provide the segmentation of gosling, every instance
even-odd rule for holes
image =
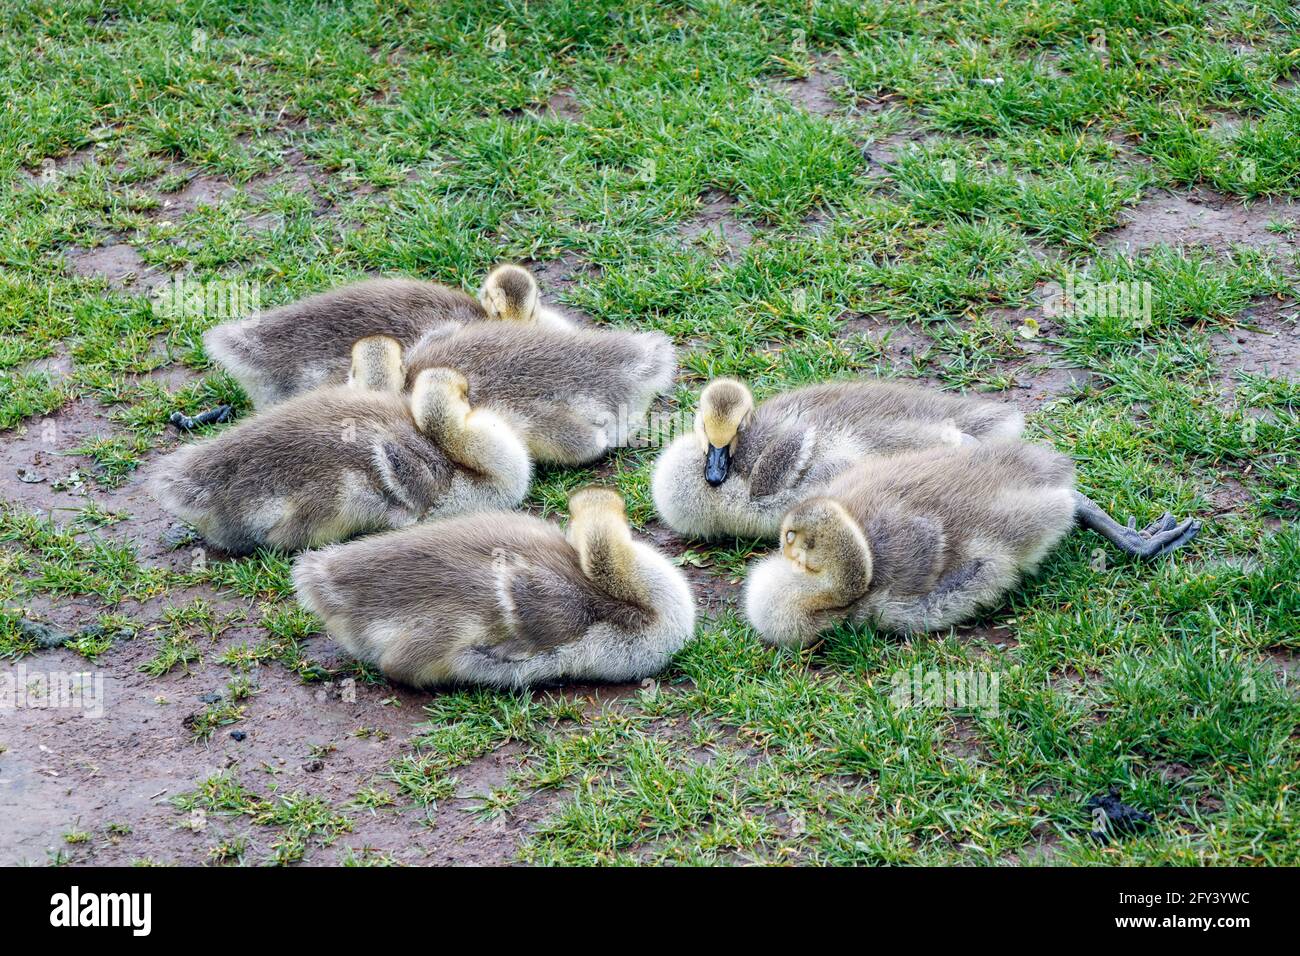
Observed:
[[[417,376],[409,398],[401,393],[400,345],[395,341],[372,336],[355,344],[351,385],[316,390],[288,400],[204,442],[185,447],[165,459],[149,490],[165,509],[196,528],[209,545],[236,556],[264,546],[290,551],[339,541],[364,532],[404,527],[417,521],[469,511],[517,506],[527,492],[532,466],[522,439],[500,417],[485,409],[471,409],[466,400],[467,383],[459,373],[448,369],[427,369]],[[373,391],[365,383],[380,384],[389,390]]]
[[[502,265],[493,270],[484,282],[477,301],[466,293],[434,283],[403,279],[376,279],[345,286],[269,311],[214,327],[203,336],[206,353],[235,377],[257,408],[266,407],[313,388],[343,383],[348,370],[349,349],[357,339],[384,334],[408,348],[426,336],[443,335],[467,323],[491,320],[564,329],[572,326],[562,315],[540,304],[537,285],[531,273],[515,265]]]
[[[663,333],[592,329],[557,330],[534,324],[522,326],[484,323],[465,327],[449,335],[429,339],[412,349],[408,356],[408,377],[432,365],[458,368],[469,380],[471,401],[500,413],[525,437],[534,460],[543,463],[579,466],[596,460],[612,448],[631,444],[643,431],[651,401],[671,387],[676,367],[673,343]]]
[[[694,633],[694,599],[683,574],[655,549],[631,538],[621,497],[608,489],[587,488],[572,495],[567,535],[553,524],[521,513],[491,512],[457,517],[302,554],[293,567],[293,583],[302,605],[323,619],[328,633],[349,652],[395,681],[421,687],[463,683],[515,689],[557,680],[634,680],[658,673]]]
[[[828,485],[823,493],[797,504],[783,519],[780,535],[782,551],[758,562],[748,574],[743,599],[746,615],[765,642],[800,646],[842,621],[869,621],[886,632],[913,633],[946,629],[999,600],[1026,573],[1031,572],[1077,522],[1101,534],[1130,555],[1153,560],[1194,539],[1200,525],[1191,519],[1180,523],[1167,513],[1143,531],[1119,524],[1075,488],[1072,461],[1051,449],[1014,441],[999,440],[954,448],[941,448],[864,461]]]
[[[731,536],[774,540],[784,512],[865,457],[1019,436],[1024,424],[1022,415],[1011,406],[976,398],[949,395],[909,385],[860,380],[815,385],[780,394],[755,407],[750,389],[738,380],[726,378],[714,380],[701,393],[692,434],[679,437],[658,457],[651,485],[656,508],[668,525],[683,536],[707,539]]]

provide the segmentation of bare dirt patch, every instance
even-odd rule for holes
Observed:
[[[1235,390],[1238,374],[1247,374],[1300,382],[1300,326],[1297,322],[1297,306],[1296,302],[1267,299],[1252,306],[1238,317],[1239,327],[1212,335],[1210,340],[1221,370],[1220,384],[1227,390]]]
[[[1056,346],[1047,340],[1059,331],[1054,321],[1045,315],[1040,303],[1016,308],[995,309],[989,317],[1012,332],[1020,357],[999,362],[999,368],[1011,375],[1013,383],[1009,389],[998,393],[990,393],[989,397],[1014,403],[1027,414],[1049,402],[1083,394],[1099,383],[1097,377],[1088,370],[1067,365],[1059,355]],[[1035,329],[1033,336],[1025,337],[1020,331],[1028,327]],[[1044,291],[1040,287],[1033,298],[1040,302]]]
[[[1282,648],[1272,648],[1264,652],[1267,659],[1276,670],[1279,678],[1283,685],[1295,696],[1300,696],[1300,654],[1296,649]]]
[[[91,501],[107,509],[128,493],[124,487],[113,491],[98,487],[93,479],[94,465],[90,458],[78,455],[75,449],[93,437],[110,434],[115,430],[103,407],[83,398],[49,414],[28,421],[18,429],[5,434],[0,447],[0,492],[5,500],[33,510],[75,509]],[[67,480],[74,471],[85,477],[81,482]],[[28,480],[18,480],[19,471],[26,473]]]
[[[333,205],[321,196],[316,188],[316,182],[323,177],[319,170],[300,148],[292,148],[283,153],[281,168],[275,172],[254,178],[248,185],[253,195],[264,198],[269,188],[278,187],[288,191],[302,194],[310,198],[317,212],[324,212]],[[412,172],[411,179],[418,178],[419,169]]]
[[[71,272],[78,277],[104,279],[112,287],[119,290],[129,289],[148,291],[166,281],[166,274],[146,264],[138,251],[132,246],[124,242],[113,241],[93,248],[69,247],[66,253]]]
[[[873,175],[879,178],[885,175],[884,167],[895,163],[909,150],[925,144],[936,138],[918,125],[913,125],[897,132],[881,137],[868,145],[864,151]]]
[[[92,670],[104,676],[105,715],[100,720],[62,709],[18,711],[0,763],[6,832],[0,838],[8,863],[41,859],[61,846],[64,831],[91,831],[91,842],[67,848],[75,862],[126,863],[142,857],[160,862],[201,863],[222,830],[244,830],[257,853],[277,835],[271,828],[246,827],[214,817],[211,834],[180,814],[170,801],[218,772],[227,772],[256,793],[265,794],[273,784],[285,793],[298,791],[325,799],[332,806],[346,803],[363,783],[385,767],[420,715],[417,707],[375,707],[378,690],[358,687],[356,704],[347,704],[299,684],[280,669],[260,669],[244,720],[217,730],[208,743],[193,741],[185,718],[205,708],[204,699],[223,694],[231,672],[205,663],[155,680],[137,670],[151,655],[150,641],[139,637],[115,648],[94,668],[68,651],[43,652],[22,662],[28,673]],[[391,737],[385,741],[353,737],[363,714],[369,726],[382,719]],[[324,770],[309,772],[312,746],[333,746]],[[131,834],[115,843],[102,838],[109,824],[129,825]],[[223,642],[251,638],[251,629],[236,626],[223,635]],[[35,822],[31,811],[38,805],[41,813]]]
[[[86,146],[59,157],[48,157],[40,161],[34,169],[22,171],[31,185],[56,182],[61,178],[73,174],[94,159],[97,146]]]
[[[958,714],[953,714],[944,729],[942,742],[945,749],[964,762],[973,765],[988,762],[989,757],[980,733],[978,723],[972,718]]]
[[[161,213],[163,219],[177,220],[203,206],[217,207],[236,194],[236,188],[223,178],[204,173],[196,173],[181,189],[173,193],[161,195],[162,208]]]
[[[555,307],[557,299],[578,283],[583,275],[594,275],[595,269],[572,252],[568,252],[559,258],[544,261],[534,260],[526,260],[523,265],[534,273],[537,281],[542,302]],[[570,318],[577,319],[572,314],[565,312]]]
[[[1017,356],[996,361],[994,370],[1010,377],[1013,384],[1003,391],[981,393],[982,397],[1012,403],[1028,415],[1050,401],[1083,393],[1097,384],[1096,376],[1086,370],[1065,365],[1052,345],[1044,339],[1054,331],[1051,321],[1042,317],[1039,307],[1029,306],[1018,309],[994,310],[990,318],[1016,330],[1031,316],[1040,326],[1034,338],[1015,337]],[[879,356],[881,373],[887,370],[907,377],[915,384],[939,388],[943,384],[934,371],[939,345],[918,324],[892,321],[881,316],[850,314],[843,318],[838,337],[846,347]]]
[[[992,394],[988,397],[1011,401],[1025,412],[1033,411],[1047,402],[1081,393],[1095,384],[1095,375],[1084,369],[1033,364],[1020,367],[1015,373],[1015,387],[1005,392]]]
[[[715,615],[738,600],[740,583],[729,580],[726,574],[714,569],[705,558],[692,559],[698,544],[682,537],[655,520],[646,524],[642,530],[656,548],[678,561],[678,565],[687,578],[696,598],[697,612],[702,616]]]
[[[850,313],[842,317],[837,337],[847,347],[878,355],[888,368],[900,374],[913,375],[918,362],[924,365],[924,358],[935,348],[936,342],[917,324],[890,320],[878,315],[867,315]],[[934,379],[921,379],[931,383]]]
[[[1136,251],[1160,244],[1179,246],[1203,245],[1223,253],[1238,245],[1270,250],[1279,255],[1290,255],[1300,250],[1295,234],[1269,231],[1270,223],[1288,223],[1300,230],[1300,205],[1286,201],[1257,202],[1247,206],[1236,200],[1205,190],[1197,190],[1189,193],[1161,193],[1146,199],[1127,211],[1125,224],[1106,234],[1102,245],[1111,249]]]
[[[733,262],[753,243],[757,234],[755,228],[736,215],[737,201],[727,194],[717,190],[710,190],[700,198],[700,209],[696,216],[682,224],[679,229],[679,234],[683,241],[701,246],[712,252],[724,261]]]
[[[828,116],[840,109],[840,104],[833,95],[833,91],[842,86],[842,80],[836,75],[828,71],[830,60],[820,58],[806,77],[779,80],[771,85],[772,89],[784,96],[797,106],[815,115]]]
[[[1086,369],[1067,365],[1050,346],[1039,338],[1029,340],[1017,339],[1024,360],[1005,362],[1003,368],[1011,373],[1013,385],[1003,392],[990,393],[989,397],[1014,403],[1025,413],[1030,413],[1049,402],[1083,395],[1100,383],[1095,374]]]
[[[284,226],[284,217],[278,213],[265,213],[245,220],[245,225],[250,232],[256,235],[271,233]]]
[[[559,119],[576,123],[583,122],[583,111],[581,106],[572,90],[568,89],[562,89],[554,93],[542,109],[541,114],[546,119]]]
[[[1216,478],[1215,482],[1209,493],[1214,515],[1246,511],[1254,500],[1253,495],[1241,482],[1220,472]]]
[[[539,289],[548,289],[560,292],[576,283],[576,277],[581,265],[577,257],[572,254],[567,254],[559,259],[544,261],[533,261],[526,264],[537,277]]]
[[[1008,861],[1019,865],[1036,866],[1051,865],[1058,855],[1062,841],[1058,833],[1048,824],[1040,824],[1033,828],[1037,841],[1018,850]]]
[[[923,332],[920,327],[912,323],[892,321],[876,315],[849,314],[842,318],[842,335],[846,337],[855,336],[877,342],[901,357],[906,358],[934,346],[933,340]]]

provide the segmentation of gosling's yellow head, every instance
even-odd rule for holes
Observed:
[[[411,411],[417,425],[422,431],[431,434],[441,433],[448,424],[463,420],[469,412],[468,395],[468,382],[462,374],[454,369],[440,367],[422,370],[416,377],[411,389]]]
[[[351,356],[351,366],[348,380],[350,385],[363,390],[398,393],[402,390],[405,378],[401,345],[397,340],[387,336],[377,335],[359,339],[353,346]]]
[[[568,540],[577,548],[584,572],[591,573],[594,561],[605,552],[611,541],[626,540],[630,534],[623,497],[609,487],[587,486],[572,493],[568,502],[570,517],[567,533]]]
[[[851,560],[860,564],[864,556],[868,559],[869,576],[869,552],[864,538],[856,522],[838,502],[830,498],[819,497],[808,499],[793,507],[783,518],[780,534],[782,553],[798,570],[814,575],[835,571]]]
[[[436,391],[449,397],[463,401],[467,401],[469,385],[468,381],[462,373],[454,369],[446,367],[437,367],[422,370],[416,378],[416,386],[421,388],[425,391]]]
[[[536,319],[539,297],[537,282],[529,271],[517,265],[505,264],[494,268],[486,278],[479,294],[479,300],[491,319],[504,321],[531,322]]]
[[[701,394],[695,421],[695,432],[705,457],[705,478],[711,486],[717,487],[727,480],[730,464],[735,451],[740,433],[751,421],[754,409],[752,394],[745,384],[735,379],[723,378],[712,381]]]
[[[591,485],[581,488],[572,493],[568,501],[569,510],[571,517],[588,516],[598,514],[605,514],[615,516],[621,521],[626,521],[625,501],[619,493],[608,487]]]

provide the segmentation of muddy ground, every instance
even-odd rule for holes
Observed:
[[[510,744],[456,770],[456,796],[427,810],[405,804],[374,811],[348,807],[360,788],[383,781],[392,761],[410,749],[431,695],[380,684],[304,683],[282,666],[258,667],[243,719],[198,742],[186,722],[226,691],[233,671],[213,662],[224,648],[261,639],[257,602],[203,585],[159,600],[110,608],[93,599],[31,600],[22,608],[31,617],[74,633],[104,610],[120,611],[144,626],[135,639],[121,642],[93,664],[68,649],[44,650],[2,668],[17,680],[55,672],[89,672],[104,678],[105,716],[97,719],[75,710],[32,707],[0,712],[0,863],[124,864],[139,861],[188,864],[207,863],[212,847],[239,835],[247,841],[246,860],[264,860],[280,832],[242,817],[194,816],[178,809],[171,801],[221,770],[233,770],[247,787],[261,795],[301,793],[347,811],[354,828],[326,845],[313,839],[305,860],[314,865],[377,858],[412,864],[513,862],[522,838],[565,797],[555,792],[532,792],[513,812],[492,821],[474,813],[478,797],[504,784],[520,753]],[[142,490],[152,468],[181,438],[171,431],[122,487],[106,490],[90,476],[91,462],[72,451],[90,436],[115,432],[102,406],[82,399],[0,437],[0,492],[8,501],[63,521],[87,502],[126,516],[100,533],[134,544],[141,564],[184,570],[192,555],[165,542],[172,523]],[[1111,244],[1139,248],[1157,240],[1222,247],[1237,242],[1295,252],[1291,239],[1265,228],[1275,216],[1294,220],[1294,211],[1261,204],[1248,209],[1203,193],[1149,197],[1110,238]],[[1236,370],[1295,378],[1299,364],[1292,303],[1268,302],[1251,309],[1249,327],[1215,336],[1227,385]],[[217,639],[202,645],[203,661],[154,679],[139,668],[156,654],[150,628],[158,625],[165,607],[195,598],[208,600],[227,624]],[[1084,372],[1057,366],[1049,350],[1037,345],[1017,372],[1017,388],[1002,396],[1028,411],[1087,384]],[[735,216],[728,196],[704,195],[700,213],[681,233],[684,242],[719,242],[733,258],[755,239],[755,230]],[[138,256],[128,245],[69,251],[70,271],[103,277],[115,287],[149,278]],[[883,324],[873,316],[845,316],[844,334],[884,339],[885,358],[902,365],[928,341],[920,329]],[[723,576],[685,565],[704,607],[714,610],[735,598],[736,587]],[[782,87],[797,102],[823,113],[836,109],[827,84],[816,74]],[[637,685],[554,689],[594,712],[638,691]],[[537,270],[545,291],[561,292],[584,264],[567,258]],[[328,638],[318,635],[308,640],[308,654],[328,668],[347,664]],[[679,556],[689,544],[653,523],[645,531],[660,548]],[[190,374],[174,368],[157,373],[176,386]],[[220,201],[220,184],[202,183],[205,201]],[[578,104],[565,100],[555,111],[577,113]],[[75,469],[86,477],[79,483],[65,481]],[[44,366],[59,372],[57,358]]]

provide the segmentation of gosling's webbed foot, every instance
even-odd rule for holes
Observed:
[[[1140,531],[1136,530],[1136,518],[1130,516],[1127,523],[1128,528],[1147,538],[1164,531],[1170,530],[1178,524],[1177,520],[1169,511],[1165,513]]]
[[[1200,530],[1201,524],[1192,518],[1180,523],[1168,512],[1140,531],[1136,529],[1136,521],[1131,517],[1125,526],[1112,519],[1099,505],[1076,491],[1076,518],[1080,524],[1101,535],[1127,554],[1147,560],[1161,557],[1191,541]]]
[[[1145,532],[1141,535],[1144,540],[1143,549],[1139,556],[1149,560],[1164,556],[1188,543],[1196,537],[1201,527],[1200,522],[1193,519],[1189,519],[1148,536]]]
[[[1166,515],[1140,531],[1130,527],[1123,529],[1123,535],[1112,537],[1101,532],[1114,544],[1126,553],[1145,560],[1150,560],[1164,556],[1194,539],[1200,529],[1200,523],[1192,518],[1179,523],[1170,515]]]

